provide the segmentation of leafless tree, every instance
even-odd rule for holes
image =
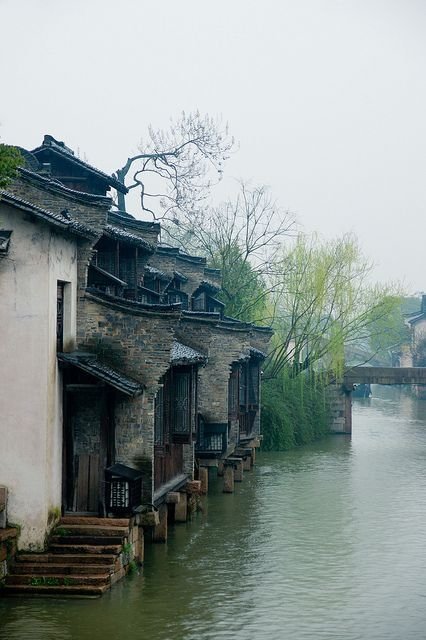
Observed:
[[[140,189],[140,199],[142,210],[150,214],[156,220],[178,220],[183,212],[188,215],[199,209],[206,198],[212,185],[221,178],[224,165],[234,147],[234,139],[229,135],[227,125],[222,126],[221,121],[206,115],[202,115],[198,112],[187,114],[183,112],[177,121],[170,120],[170,127],[166,130],[156,130],[150,125],[147,139],[141,142],[139,149],[140,153],[128,158],[124,166],[116,171],[116,177],[125,184],[129,173],[131,177],[130,184],[126,185],[129,190]],[[118,209],[125,210],[125,194],[118,194]]]
[[[186,252],[202,254],[206,256],[210,265],[222,270],[222,297],[230,314],[244,320],[266,321],[266,302],[271,292],[271,274],[276,272],[278,263],[277,255],[284,240],[291,233],[294,226],[294,217],[287,211],[282,210],[272,196],[269,188],[263,185],[256,186],[240,181],[240,189],[236,199],[227,201],[216,207],[207,207],[202,211],[195,212],[190,216],[184,215],[177,221],[167,223],[164,227],[163,236],[172,244],[181,246]]]

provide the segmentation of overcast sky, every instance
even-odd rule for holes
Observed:
[[[404,280],[409,291],[426,290],[425,256],[426,226],[425,152],[426,148],[426,0],[191,0],[120,0],[0,0],[0,69],[1,73],[0,140],[30,149],[40,144],[45,133],[50,133],[106,172],[115,171],[137,147],[149,124],[163,128],[184,109],[223,116],[240,147],[224,169],[228,178],[221,187],[221,196],[234,189],[234,177],[269,185],[282,207],[295,212],[305,231],[320,231],[326,238],[355,230],[366,255],[376,262],[375,276],[381,280]]]

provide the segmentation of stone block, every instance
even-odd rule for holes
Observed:
[[[168,533],[168,509],[167,504],[162,504],[160,507],[158,512],[159,516],[159,523],[154,529],[152,538],[153,542],[162,543],[167,541]]]
[[[188,482],[185,487],[187,493],[190,494],[200,494],[201,492],[201,481],[199,480],[194,480]]]
[[[180,500],[175,506],[175,522],[186,522],[188,518],[188,507],[187,503],[188,501],[188,497],[186,493],[180,493]]]
[[[168,492],[166,496],[166,503],[169,504],[177,504],[179,503],[181,498],[181,494],[178,492]]]
[[[137,515],[138,523],[141,526],[158,526],[160,522],[160,519],[158,511],[153,511]]]
[[[234,491],[234,466],[232,465],[226,465],[224,468],[224,473],[223,478],[224,476],[223,491],[225,493],[233,493]]]
[[[208,467],[200,467],[199,470],[199,474],[201,485],[201,494],[206,495],[208,492]]]

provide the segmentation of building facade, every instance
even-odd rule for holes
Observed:
[[[114,178],[79,160],[67,146],[46,135],[42,145],[31,152],[23,151],[25,165],[0,199],[0,251],[1,325],[4,329],[1,345],[1,396],[2,416],[0,458],[0,483],[9,489],[8,520],[21,526],[20,549],[43,550],[49,533],[61,515],[106,518],[132,517],[153,510],[165,517],[204,465],[216,465],[234,455],[239,448],[258,445],[261,367],[272,331],[228,318],[217,295],[220,290],[220,271],[208,268],[205,258],[187,255],[178,249],[159,245],[159,224],[140,221],[127,213],[114,210],[107,192],[112,188],[125,193],[125,187]],[[159,518],[152,519],[154,529]]]

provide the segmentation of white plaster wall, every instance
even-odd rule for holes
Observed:
[[[417,343],[426,338],[426,319],[422,319],[413,324],[413,339],[414,347],[415,347]]]
[[[0,259],[0,326],[2,330],[0,345],[0,484],[7,486],[9,491],[8,520],[22,527],[19,548],[38,549],[43,547],[50,510],[61,507],[62,458],[62,391],[56,356],[56,300],[58,279],[70,283],[70,313],[75,317],[75,306],[77,267],[75,239],[62,237],[47,224],[33,221],[31,217],[0,202],[0,228],[13,230],[8,256]],[[68,323],[68,348],[72,348],[75,337],[75,320]]]

